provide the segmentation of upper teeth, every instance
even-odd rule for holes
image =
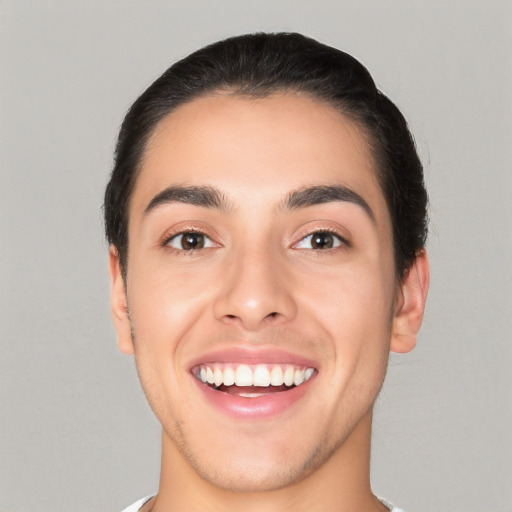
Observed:
[[[206,364],[198,366],[194,371],[194,375],[204,383],[212,384],[218,387],[222,385],[229,386],[233,385],[242,387],[251,386],[263,387],[274,386],[297,386],[310,379],[315,370],[307,367],[298,367],[290,365],[266,365],[262,364],[253,366],[243,364],[237,365],[224,365]]]

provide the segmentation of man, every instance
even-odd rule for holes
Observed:
[[[413,348],[421,324],[429,278],[425,249],[427,200],[420,163],[405,121],[394,105],[376,88],[367,70],[349,55],[297,34],[257,34],[233,38],[204,48],[175,64],[134,103],[121,127],[115,165],[105,196],[106,231],[110,245],[111,305],[120,351],[135,355],[139,378],[151,406],[162,425],[162,459],[159,492],[126,509],[158,512],[231,511],[312,511],[331,512],[392,510],[392,506],[372,495],[369,478],[372,409],[385,375],[389,351],[406,352]]]

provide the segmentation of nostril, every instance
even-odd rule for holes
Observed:
[[[275,317],[279,314],[277,312],[273,312],[268,315],[270,317]]]

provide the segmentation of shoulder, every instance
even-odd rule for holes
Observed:
[[[155,495],[150,495],[140,499],[131,505],[126,508],[121,511],[123,512],[138,512],[141,507]]]

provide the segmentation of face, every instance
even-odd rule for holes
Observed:
[[[120,277],[118,261],[112,251],[113,309],[121,350],[135,353],[139,376],[148,399],[164,430],[164,456],[172,454],[204,479],[221,487],[239,490],[258,490],[282,487],[299,480],[337,454],[371,414],[371,408],[384,377],[399,293],[395,279],[390,219],[369,148],[359,127],[327,105],[300,96],[277,94],[259,100],[219,94],[194,100],[171,113],[158,125],[149,142],[129,207],[129,246],[126,291]]]

